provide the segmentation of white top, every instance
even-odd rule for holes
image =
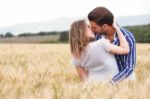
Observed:
[[[113,54],[109,53],[109,49],[110,49],[109,47],[110,41],[104,38],[102,38],[98,40],[93,42],[89,43],[85,49],[85,50],[81,55],[81,59],[78,59],[73,56],[72,59],[72,64],[76,66],[80,66],[85,68],[85,69],[89,70],[90,76],[95,75],[95,72],[98,77],[95,77],[99,79],[99,80],[103,80],[107,78],[109,77],[107,76],[113,76],[119,72],[118,69],[117,64],[115,58]]]

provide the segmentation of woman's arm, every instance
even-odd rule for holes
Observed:
[[[76,69],[81,79],[82,80],[86,80],[88,78],[88,74],[87,70],[84,70],[86,69],[80,66],[76,66]]]
[[[113,26],[116,31],[117,32],[120,43],[120,45],[118,46],[111,44],[110,43],[109,49],[111,53],[118,54],[128,54],[130,52],[129,45],[126,39],[118,26],[114,20]]]

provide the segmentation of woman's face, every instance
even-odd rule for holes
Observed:
[[[94,39],[95,38],[95,34],[94,34],[91,29],[87,24],[86,26],[87,36],[90,38]]]
[[[104,31],[104,30],[103,26],[100,26],[95,23],[96,22],[90,21],[91,29],[93,32],[98,33],[103,33]]]

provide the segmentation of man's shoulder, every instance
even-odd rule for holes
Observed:
[[[126,29],[122,27],[120,28],[122,33],[123,33],[127,40],[132,40],[130,41],[135,42],[135,38],[133,33]]]
[[[104,35],[100,34],[96,34],[95,36],[95,40],[100,40],[98,39],[104,38]]]
[[[133,33],[125,28],[124,27],[120,27],[121,32],[124,34],[128,35],[132,35]]]

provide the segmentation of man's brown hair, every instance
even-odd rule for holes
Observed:
[[[97,7],[91,11],[88,15],[88,17],[89,21],[93,21],[97,24],[101,26],[101,25],[105,24],[109,24],[107,25],[112,26],[113,21],[114,17],[113,15],[107,8],[103,7]]]

